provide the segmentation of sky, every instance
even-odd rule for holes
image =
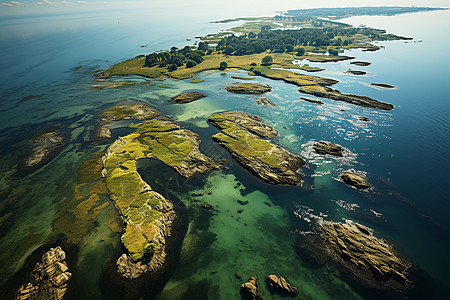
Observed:
[[[50,14],[90,11],[131,9],[140,8],[152,8],[172,6],[176,9],[186,5],[197,6],[201,9],[206,7],[219,10],[232,8],[235,11],[239,9],[240,14],[250,15],[255,12],[260,15],[263,12],[270,15],[276,10],[284,10],[300,8],[325,7],[362,6],[423,6],[446,7],[450,6],[450,0],[348,0],[344,1],[340,0],[249,0],[229,0],[225,1],[203,0],[131,0],[124,1],[116,0],[20,0],[16,1],[0,0],[0,17],[11,17],[23,15]]]

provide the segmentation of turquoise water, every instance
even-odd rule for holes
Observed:
[[[95,117],[103,106],[120,101],[143,101],[201,136],[201,151],[215,159],[230,159],[230,171],[222,169],[191,180],[166,181],[177,174],[153,162],[140,162],[140,174],[155,188],[175,202],[188,222],[186,240],[193,240],[190,255],[181,257],[158,299],[238,299],[240,281],[235,275],[262,277],[274,273],[284,276],[298,287],[304,299],[360,299],[368,296],[356,293],[331,270],[324,268],[313,268],[301,260],[294,250],[299,231],[308,230],[301,215],[306,212],[332,220],[352,219],[373,228],[376,235],[394,243],[402,254],[429,274],[433,284],[427,287],[430,298],[442,299],[448,296],[449,211],[450,121],[449,86],[450,62],[444,58],[450,45],[443,29],[449,28],[449,11],[386,17],[357,17],[343,21],[384,28],[393,33],[415,37],[411,42],[384,42],[382,50],[376,52],[348,51],[358,59],[373,62],[369,67],[358,67],[345,62],[326,64],[309,63],[326,69],[317,75],[340,80],[336,88],[343,92],[365,95],[394,104],[395,110],[387,112],[358,107],[325,99],[321,106],[299,100],[301,95],[295,86],[258,77],[253,82],[268,84],[274,89],[265,96],[277,107],[256,105],[257,96],[237,95],[226,92],[223,87],[233,82],[232,75],[245,75],[244,72],[206,72],[196,76],[206,81],[194,84],[188,80],[159,82],[131,76],[125,79],[149,84],[97,91],[90,88],[93,72],[121,60],[152,51],[193,43],[185,39],[229,28],[231,24],[211,24],[208,16],[179,14],[169,20],[163,9],[154,11],[100,13],[0,21],[1,56],[0,152],[1,190],[2,216],[12,213],[1,226],[0,251],[2,289],[9,292],[22,283],[20,275],[32,259],[35,250],[61,240],[55,221],[74,200],[73,191],[79,182],[76,173],[81,163],[94,153],[105,149],[109,143],[91,143]],[[210,136],[218,131],[206,122],[209,115],[223,110],[240,110],[259,115],[281,133],[276,142],[307,159],[304,188],[276,187],[261,182],[231,160],[226,151],[212,142]],[[113,298],[108,272],[121,252],[120,235],[110,224],[118,220],[113,206],[109,204],[95,219],[77,244],[68,250],[74,275],[68,297],[74,299]],[[54,123],[70,126],[71,142],[55,159],[35,173],[27,175],[16,174],[18,144]],[[376,189],[369,192],[358,192],[335,180],[339,173],[350,168],[365,172]],[[342,145],[348,154],[343,160],[319,156],[312,151],[313,141],[325,140]],[[164,101],[176,94],[193,89],[206,93],[207,98],[184,105],[169,104]],[[372,82],[393,84],[397,89],[387,90],[371,87]],[[366,71],[368,75],[354,76],[343,74],[349,68]],[[215,212],[207,211],[200,206],[206,202],[214,206]],[[263,285],[263,296],[276,298]],[[358,116],[370,117],[370,122],[359,121]],[[116,136],[123,133],[119,129],[112,133]],[[216,18],[236,17],[227,14]]]

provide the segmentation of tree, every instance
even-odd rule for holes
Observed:
[[[343,46],[347,46],[349,44],[349,40],[344,40],[343,42]]]
[[[198,47],[197,49],[205,52],[208,51],[209,47],[208,43],[206,42],[199,42]]]
[[[262,59],[262,63],[260,64],[264,65],[268,65],[272,64],[273,60],[272,56],[266,56]]]
[[[168,71],[173,71],[177,70],[177,65],[175,63],[171,64],[168,68]]]
[[[225,62],[221,62],[220,65],[219,69],[221,70],[225,70],[228,66],[229,65]]]
[[[304,48],[301,47],[296,50],[298,56],[302,56],[305,55],[305,51],[306,52]]]
[[[287,45],[286,46],[286,52],[292,52],[294,48],[294,46],[290,44],[289,44]]]
[[[197,63],[193,60],[188,60],[186,64],[186,68],[191,68],[197,65]]]
[[[337,56],[339,53],[337,49],[330,48],[329,50],[328,48],[328,51],[330,55]]]
[[[210,55],[214,52],[213,51],[211,48],[207,50],[209,51],[206,52],[206,55]]]
[[[223,54],[227,55],[231,55],[234,51],[234,48],[231,46],[227,46],[223,52]]]
[[[269,25],[265,25],[261,27],[261,32],[266,32],[270,31],[271,27]]]
[[[249,32],[248,37],[250,39],[255,39],[257,37],[255,33],[253,32]]]

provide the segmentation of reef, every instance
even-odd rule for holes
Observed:
[[[297,295],[298,291],[298,288],[292,285],[286,281],[283,277],[275,275],[270,275],[266,277],[270,288],[281,291],[288,294]]]
[[[93,140],[100,140],[104,138],[111,138],[111,133],[108,127],[115,122],[126,119],[134,119],[142,121],[152,119],[160,115],[160,113],[154,109],[143,104],[137,103],[139,104],[117,105],[113,106],[101,112],[98,118],[97,125],[97,129]]]
[[[289,152],[281,147],[266,140],[275,137],[278,133],[275,129],[263,123],[260,117],[237,111],[232,111],[214,114],[209,119],[210,123],[222,131],[214,135],[213,139],[228,150],[235,159],[245,168],[263,180],[273,184],[283,184],[297,186],[302,186],[300,168],[306,163],[302,158]]]
[[[72,275],[68,270],[68,267],[65,261],[66,255],[60,246],[55,248],[52,248],[43,255],[40,262],[37,263],[29,277],[29,282],[21,286],[18,291],[15,298],[17,300],[38,299],[62,300],[67,290],[68,282]]]
[[[137,170],[136,161],[143,158],[152,158],[157,159],[176,170],[179,174],[187,178],[199,173],[203,173],[220,166],[203,154],[198,149],[200,142],[198,135],[188,130],[182,129],[175,122],[153,119],[139,124],[130,125],[131,128],[136,128],[134,132],[115,141],[108,149],[103,159],[103,174],[112,200],[124,221],[126,228],[121,240],[127,252],[120,257],[117,262],[119,273],[129,279],[136,278],[147,272],[158,272],[165,264],[167,253],[167,239],[171,237],[172,224],[177,216],[172,203],[156,191],[142,179]]]
[[[370,183],[365,179],[362,175],[352,171],[348,171],[343,173],[340,177],[343,182],[358,189],[367,189],[371,187]]]
[[[197,91],[191,91],[183,93],[171,98],[168,102],[177,103],[187,103],[206,97],[207,95]]]
[[[347,221],[344,223],[337,223],[329,221],[319,220],[315,225],[313,234],[302,236],[298,245],[298,252],[304,258],[319,265],[326,265],[336,269],[346,281],[366,289],[370,289],[380,293],[390,298],[400,299],[405,295],[410,287],[408,277],[408,273],[411,263],[400,257],[391,245],[387,242],[374,236],[372,229],[351,221]]]
[[[328,142],[322,141],[321,141],[314,144],[313,147],[316,152],[320,154],[327,154],[335,156],[342,157],[343,155],[343,149],[341,146],[333,144]]]
[[[58,154],[67,143],[68,141],[67,134],[60,125],[53,125],[43,131],[36,134],[32,139],[28,140],[25,144],[21,161],[21,168],[25,171],[34,171],[42,167]]]
[[[271,87],[269,85],[265,85],[250,83],[243,83],[237,82],[230,85],[225,88],[229,92],[240,94],[262,94],[271,91]]]
[[[301,86],[299,89],[300,92],[320,97],[332,99],[334,100],[347,102],[355,105],[379,109],[384,110],[391,110],[395,107],[391,104],[372,99],[366,96],[362,96],[349,94],[345,94],[331,88],[323,86],[315,85],[311,85],[309,86]]]

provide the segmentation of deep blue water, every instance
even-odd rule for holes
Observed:
[[[236,297],[236,293],[228,291],[237,284],[221,274],[233,273],[240,267],[245,276],[276,270],[300,281],[308,299],[358,298],[346,285],[325,270],[311,270],[298,259],[292,246],[296,234],[291,231],[297,226],[295,213],[307,207],[331,220],[353,219],[375,229],[376,234],[395,244],[405,256],[427,272],[435,282],[431,289],[442,298],[448,296],[450,239],[449,203],[450,135],[450,61],[446,58],[450,43],[445,37],[450,25],[448,11],[385,17],[360,17],[343,20],[356,25],[362,23],[414,38],[411,42],[383,42],[384,49],[374,52],[348,51],[359,60],[373,62],[369,67],[358,67],[345,62],[326,64],[309,63],[326,69],[317,75],[340,80],[336,87],[342,92],[365,95],[394,104],[394,111],[383,112],[324,99],[325,105],[321,106],[301,101],[296,86],[260,78],[253,81],[271,85],[274,90],[266,96],[276,107],[255,105],[256,97],[229,94],[222,88],[233,81],[231,72],[198,74],[205,82],[193,84],[187,80],[175,82],[168,79],[148,85],[136,85],[122,89],[95,91],[87,86],[93,83],[93,72],[122,60],[154,51],[193,43],[194,37],[230,28],[231,24],[211,24],[210,16],[179,13],[169,19],[164,10],[116,12],[0,20],[0,78],[2,85],[0,92],[1,187],[3,196],[15,188],[25,188],[26,192],[6,212],[14,216],[5,226],[0,240],[1,278],[8,279],[18,271],[29,254],[46,243],[53,230],[51,225],[60,204],[71,200],[71,192],[77,181],[74,172],[89,155],[105,148],[106,144],[90,144],[89,139],[95,115],[103,105],[123,100],[142,100],[201,135],[203,152],[219,158],[228,156],[208,138],[216,131],[205,122],[211,113],[226,110],[241,110],[260,115],[280,132],[279,142],[290,150],[307,158],[310,167],[305,170],[306,181],[315,187],[314,192],[306,193],[293,188],[273,187],[263,184],[235,165],[228,174],[212,173],[204,183],[190,188],[218,188],[216,200],[223,213],[211,220],[208,231],[217,235],[217,239],[189,265],[177,268],[166,289],[187,283],[195,291],[214,286],[204,282],[215,269],[221,270],[217,285],[222,298]],[[112,208],[100,215],[95,226],[79,245],[75,297],[86,299],[108,294],[100,285],[104,261],[111,260],[121,251],[120,247],[97,243],[107,233],[117,241],[120,235],[108,232],[101,221],[116,213]],[[16,144],[56,122],[72,127],[70,145],[46,167],[28,176],[14,177]],[[238,183],[253,192],[243,198],[256,203],[247,217],[249,226],[237,227],[235,236],[224,230],[224,224],[234,229],[235,219],[225,215],[225,211],[240,208],[227,200],[239,196]],[[342,171],[350,168],[365,172],[376,189],[368,193],[359,193],[334,179]],[[325,140],[343,145],[351,154],[345,159],[336,160],[315,155],[311,150],[312,141]],[[180,106],[165,104],[167,98],[189,89],[197,89],[209,95],[203,100]],[[241,252],[255,251],[267,260],[253,262]],[[393,84],[396,90],[386,90],[368,86],[373,82]],[[349,68],[366,71],[367,75],[357,77],[342,73]],[[275,253],[284,251],[284,259],[270,257],[269,249]],[[258,240],[260,229],[267,233],[267,241]],[[368,116],[371,122],[360,122],[357,116]],[[238,238],[248,242],[230,247]],[[270,209],[257,199],[263,199],[273,205]],[[143,81],[140,77],[130,76],[130,80]],[[78,65],[84,65],[78,71],[71,70]],[[151,179],[151,170],[143,171]],[[24,101],[28,95],[38,96]],[[156,87],[161,84],[169,88]]]

